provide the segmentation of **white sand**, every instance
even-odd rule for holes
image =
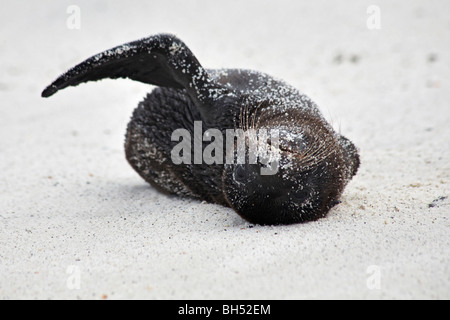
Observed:
[[[1,1],[0,22],[0,298],[80,298],[237,299],[358,298],[450,299],[449,221],[450,203],[450,47],[449,1],[265,1],[119,1]],[[325,218],[309,224],[275,227],[251,226],[228,208],[164,196],[146,184],[126,162],[123,149],[124,132],[133,108],[152,87],[135,82],[107,80],[64,90],[48,100],[40,98],[41,90],[69,67],[104,49],[159,32],[173,32],[186,42],[206,68],[235,67],[256,69],[284,79],[314,99],[327,119],[360,148],[362,163],[359,173],[348,186],[339,205]],[[81,30],[71,30],[66,27],[66,8],[74,3],[81,8]],[[366,26],[368,5],[377,4],[381,10],[381,30],[369,30]],[[440,197],[446,197],[430,209],[429,204]]]

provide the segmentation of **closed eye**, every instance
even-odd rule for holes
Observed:
[[[244,167],[241,165],[237,165],[233,176],[235,181],[243,183],[246,179],[246,173]]]

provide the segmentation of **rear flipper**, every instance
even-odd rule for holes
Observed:
[[[121,78],[126,78],[158,86],[179,89],[185,89],[188,95],[201,113],[203,120],[212,122],[216,116],[217,111],[216,104],[217,97],[228,94],[234,94],[231,90],[215,82],[201,65],[189,48],[180,40],[171,34],[160,34],[154,36],[124,44],[98,54],[77,65],[62,75],[42,92],[42,97],[50,97],[58,91],[69,86],[75,86],[84,82],[100,80],[106,78],[116,79]]]

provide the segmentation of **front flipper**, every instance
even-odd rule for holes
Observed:
[[[121,78],[126,78],[154,85],[179,89],[185,89],[190,97],[198,107],[203,117],[208,118],[216,98],[230,93],[230,90],[212,80],[206,71],[200,64],[188,47],[180,40],[171,34],[160,34],[154,36],[124,44],[98,54],[77,65],[62,75],[42,92],[42,97],[50,97],[58,91],[69,86],[75,86],[83,82],[94,81],[106,78],[116,79]]]

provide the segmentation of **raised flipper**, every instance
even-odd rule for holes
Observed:
[[[187,46],[180,40],[173,35],[167,34],[160,34],[154,36],[124,44],[98,54],[84,61],[63,74],[42,92],[42,97],[50,97],[58,91],[69,86],[75,86],[84,82],[100,80],[106,78],[116,79],[121,78],[126,78],[154,85],[179,89],[186,89],[187,93],[197,106],[205,120],[211,117],[211,112],[217,98],[228,94],[236,95],[228,89],[212,80],[208,73],[201,65]]]

